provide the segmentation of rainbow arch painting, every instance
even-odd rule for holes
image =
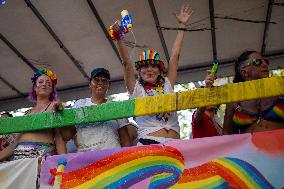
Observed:
[[[188,169],[184,169],[184,159],[182,154],[176,149],[169,146],[152,145],[150,146],[144,146],[129,148],[109,156],[101,160],[79,169],[62,175],[61,189],[74,188],[78,189],[85,188],[128,188],[133,185],[146,179],[151,178],[148,188],[160,188],[158,189],[169,188],[173,189],[180,188],[240,188],[245,189],[256,188],[274,188],[258,170],[247,162],[237,158],[227,157],[219,158],[196,167]]]
[[[126,188],[147,178],[152,177],[149,188],[167,188],[175,184],[179,179],[184,169],[184,159],[181,153],[175,148],[168,146],[163,146],[155,145],[153,146],[143,146],[127,149],[112,155],[103,159],[78,170],[63,174],[61,188],[65,189],[70,188]]]
[[[183,174],[178,183],[170,189],[183,188],[194,188],[198,189],[205,188],[225,188],[258,189],[267,189],[274,188],[263,176],[257,169],[248,163],[242,160],[236,158],[224,157],[225,158],[220,158],[201,165],[197,167],[189,169],[184,170]]]

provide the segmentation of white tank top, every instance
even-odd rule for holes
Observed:
[[[136,117],[135,120],[138,126],[138,137],[140,138],[144,138],[149,134],[157,131],[161,129],[165,129],[169,130],[171,129],[177,132],[178,133],[180,133],[180,131],[177,114],[176,112],[166,113],[169,114],[167,117],[169,119],[165,120],[164,117],[165,117],[163,113],[155,115],[148,116],[144,116]],[[136,81],[136,82],[133,93],[129,98],[145,97],[149,96],[146,92],[143,87],[139,82],[140,81]],[[165,77],[164,92],[164,94],[174,93],[174,91],[167,77]],[[159,95],[153,91],[151,96],[154,96]]]

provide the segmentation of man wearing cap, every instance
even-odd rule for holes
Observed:
[[[112,148],[131,146],[130,139],[127,130],[127,126],[130,124],[127,119],[120,119],[118,120],[112,120],[103,122],[99,122],[90,124],[76,125],[75,128],[77,129],[69,129],[69,132],[66,132],[67,129],[63,130],[63,135],[65,140],[70,140],[75,134],[75,138],[77,146],[77,150],[80,151],[98,150]],[[91,77],[89,85],[91,92],[91,98],[81,99],[75,102],[74,108],[79,108],[94,105],[99,105],[108,102],[106,95],[108,90],[110,86],[110,75],[109,71],[103,68],[95,68],[91,73]]]

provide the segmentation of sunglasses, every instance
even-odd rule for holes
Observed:
[[[256,58],[252,59],[248,59],[248,60],[244,62],[245,63],[241,65],[241,68],[244,68],[250,66],[248,65],[253,65],[258,67],[259,66],[263,63],[263,60],[265,61],[268,66],[269,64],[269,63],[268,59],[254,59]]]

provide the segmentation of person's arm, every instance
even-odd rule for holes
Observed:
[[[76,128],[74,127],[64,127],[66,128],[62,128],[58,129],[60,130],[60,133],[64,141],[66,142],[72,139],[73,139],[73,138],[76,134]]]
[[[127,48],[125,44],[123,39],[121,40],[117,40],[118,47],[122,61],[123,68],[124,74],[124,78],[127,89],[129,93],[129,94],[133,94],[134,89],[136,81],[135,71],[134,66],[134,62],[130,59]]]
[[[9,146],[5,148],[1,151],[0,152],[0,161],[6,160],[8,158],[13,155],[13,152],[16,147],[18,142],[18,138],[16,138],[13,143],[9,145]]]
[[[137,129],[134,125],[130,124],[126,126],[128,127],[127,128],[131,143],[132,146],[137,145],[135,144],[134,143],[138,136],[137,131]]]
[[[6,160],[6,159],[12,155],[15,148],[15,146],[13,145],[9,145],[9,146],[5,148],[1,151],[0,152],[0,161]]]
[[[232,126],[234,111],[235,113],[234,106],[235,106],[234,103],[229,103],[231,104],[227,104],[226,107],[224,119],[223,128],[223,135],[233,134],[236,133],[233,128]]]
[[[180,53],[182,46],[184,38],[184,30],[178,30],[178,33],[173,45],[170,59],[169,63],[168,74],[167,76],[172,86],[174,86],[176,82],[176,78],[177,74],[178,64]],[[179,23],[178,27],[182,29],[186,28],[187,23],[189,19],[193,12],[189,6],[182,6],[180,12],[176,17]]]
[[[194,116],[194,121],[197,123],[199,123],[202,119],[204,115],[206,108],[207,107],[200,107],[202,108],[197,108],[196,112]]]
[[[74,127],[65,127],[63,128],[59,128],[55,130],[55,137],[57,133],[58,135],[59,133],[58,137],[60,135],[59,141],[61,137],[64,141],[67,141],[71,139],[73,137],[74,133]],[[53,113],[53,116],[57,116],[55,115],[60,111],[64,110],[64,106],[63,106],[62,102],[58,101],[53,101],[50,107],[52,107],[46,111],[48,111]]]
[[[128,133],[127,126],[125,126],[120,128],[119,127],[118,132],[120,140],[120,143],[122,147],[128,147],[132,145],[132,141],[131,143],[129,135]]]
[[[117,42],[118,48],[122,62],[124,74],[124,78],[127,89],[130,95],[131,93],[132,95],[135,86],[136,80],[135,74],[134,63],[130,58],[129,55],[128,50],[123,39],[117,39]],[[112,27],[115,32],[119,33],[120,31],[120,22],[118,21],[116,21]]]
[[[194,121],[197,123],[201,121],[204,115],[206,108],[207,107],[200,107],[202,108],[197,108],[196,112],[194,116]],[[213,77],[210,70],[207,70],[207,73],[205,79],[205,87],[209,87],[208,88],[213,86],[214,80],[215,79],[214,76]]]
[[[54,141],[56,149],[57,154],[63,154],[67,153],[66,144],[61,134],[61,129],[59,128],[57,128],[53,130],[54,137]],[[51,105],[47,110],[48,112],[52,112],[53,116],[57,116],[56,115],[58,111],[62,111],[64,108],[63,104],[59,101],[54,101],[50,103],[52,104]]]
[[[55,142],[56,150],[58,155],[62,154],[66,154],[67,152],[66,144],[64,140],[63,139],[63,138],[59,129],[55,129]]]

